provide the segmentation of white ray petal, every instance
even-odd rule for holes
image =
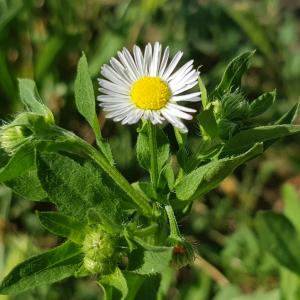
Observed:
[[[133,50],[134,57],[137,68],[139,75],[139,76],[143,76],[144,75],[143,72],[143,55],[141,50],[138,46],[134,45]]]
[[[161,53],[161,46],[157,41],[154,46],[153,53],[153,57],[149,67],[149,75],[152,76],[157,76],[158,74],[158,70],[160,61]]]
[[[164,80],[168,81],[169,77],[174,70],[177,65],[183,54],[184,53],[180,51],[178,52],[177,52],[173,59],[163,74],[162,77]]]
[[[159,68],[159,72],[158,74],[161,78],[166,68],[169,56],[169,47],[166,47],[165,51],[164,52],[160,67]]]

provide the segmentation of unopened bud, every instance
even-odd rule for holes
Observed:
[[[195,254],[193,245],[182,237],[180,238],[169,238],[168,243],[169,245],[173,247],[173,252],[172,261],[173,265],[179,268],[193,262],[195,258]]]
[[[84,254],[84,267],[90,272],[94,274],[108,274],[112,272],[116,266],[116,257],[117,257],[115,240],[114,237],[98,228],[97,228],[86,235],[82,247]]]
[[[9,125],[3,125],[0,129],[0,142],[1,148],[3,148],[7,153],[11,155],[15,153],[18,149],[20,147],[31,138],[32,132],[27,127],[19,125],[7,124]]]

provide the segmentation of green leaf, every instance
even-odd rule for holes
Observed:
[[[290,135],[295,134],[300,132],[300,125],[294,125],[285,124],[281,125],[276,125],[262,126],[256,127],[242,131],[233,136],[227,143],[224,148],[223,152],[238,152],[249,148],[256,143],[263,142],[270,140],[281,138]]]
[[[201,76],[199,76],[198,79],[199,88],[201,93],[201,102],[204,109],[206,108],[209,102],[207,95],[207,91],[205,86],[201,78]]]
[[[138,131],[138,136],[136,149],[137,153],[137,158],[140,165],[146,170],[150,170],[151,166],[150,155],[150,149],[149,140],[150,142],[149,133],[149,123],[146,121]],[[163,130],[158,127],[156,127],[157,150],[158,170],[159,175],[168,160],[169,156],[170,147],[168,139]]]
[[[255,221],[255,226],[260,239],[262,245],[279,263],[287,268],[292,271],[300,275],[300,259],[299,254],[300,244],[299,237],[293,225],[284,215],[271,212],[261,212],[256,215]]]
[[[198,117],[200,128],[201,131],[204,138],[214,139],[218,137],[218,128],[213,111],[213,107],[211,105],[210,108],[201,112],[200,113]]]
[[[128,293],[128,289],[126,280],[123,274],[119,268],[117,267],[114,272],[114,273],[108,275],[102,276],[101,277],[99,281],[99,284],[103,287],[105,291],[109,288],[112,288],[118,290],[118,292],[122,295],[116,299],[121,299],[121,300],[125,299]],[[107,295],[105,295],[105,299],[108,299]]]
[[[299,99],[295,105],[287,112],[280,118],[274,123],[276,124],[289,124],[293,123],[295,119],[298,115],[300,104],[300,97]]]
[[[83,53],[79,61],[77,70],[77,74],[75,82],[75,100],[77,108],[80,113],[86,120],[90,125],[95,133],[97,144],[102,152],[109,161],[113,164],[113,159],[112,155],[111,150],[108,143],[104,142],[102,138],[100,127],[96,112],[95,103],[95,98],[93,86],[91,78],[89,73],[87,60],[85,54]]]
[[[65,237],[73,242],[78,244],[82,244],[85,236],[86,230],[85,224],[82,223],[68,216],[66,216],[56,212],[37,212],[38,217],[43,227],[52,233],[59,236]]]
[[[220,82],[217,87],[213,93],[213,96],[217,97],[217,98],[222,96],[225,93],[229,91],[235,90],[239,88],[241,84],[241,79],[244,74],[248,69],[250,65],[251,58],[252,58],[255,52],[256,51],[246,51],[235,58],[228,64]]]
[[[263,113],[269,109],[274,103],[276,99],[276,90],[273,90],[275,91],[265,93],[260,96],[250,103],[249,109],[250,115],[248,116],[252,117],[255,117]]]
[[[300,104],[300,98],[297,103],[287,112],[275,122],[276,125],[291,124],[293,123],[295,119],[298,115],[299,108]],[[277,138],[269,140],[265,142],[264,143],[264,151],[268,148],[279,139]]]
[[[143,252],[141,248],[132,252],[132,253],[129,257],[129,268],[130,272],[141,275],[148,275],[152,274],[163,273],[169,266],[172,258],[173,248],[171,247],[158,247],[152,246],[145,250]],[[135,242],[137,239],[135,237]]]
[[[22,102],[23,102],[26,107],[28,111],[42,115],[48,115],[54,122],[54,118],[51,112],[48,108],[48,107],[44,105],[42,100],[37,90],[36,85],[34,81],[29,79],[22,79],[18,79],[20,98]]]
[[[194,199],[199,196],[204,194],[216,187],[219,183],[229,175],[240,165],[259,154],[262,153],[262,144],[257,144],[245,153],[241,155],[223,159],[213,161],[196,169],[186,176],[181,179],[175,186],[176,196],[181,200],[190,200]]]
[[[300,198],[298,194],[296,189],[290,184],[284,184],[281,189],[281,193],[283,198],[284,206],[284,212],[285,216],[289,219],[297,230],[300,237],[300,220],[299,216],[300,210]]]
[[[17,177],[8,181],[5,181],[5,185],[11,188],[15,193],[24,198],[29,200],[36,201],[42,201],[42,200],[47,198],[47,194],[43,189],[37,175],[37,171],[35,167],[24,172],[24,173]]]
[[[79,267],[82,259],[81,252],[81,247],[69,241],[60,246],[38,255],[32,257],[18,265],[5,277],[1,284],[0,289],[0,294],[17,294],[32,288],[45,284],[49,284],[63,279],[67,277],[72,276]]]
[[[25,144],[17,150],[17,151],[4,167],[0,168],[0,182],[2,182],[10,180],[16,178],[21,175],[33,166],[34,166],[35,162],[35,151],[31,145]]]
[[[120,197],[115,193],[116,187],[111,180],[109,182],[110,186],[106,185],[104,174],[102,173],[92,165],[87,164],[83,166],[68,157],[55,153],[45,153],[40,154],[37,161],[38,169],[38,175],[43,188],[47,193],[50,199],[59,209],[64,214],[77,218],[81,221],[86,221],[87,213],[90,208],[95,208],[100,216],[113,220],[119,220],[120,215],[117,206],[120,201]]]

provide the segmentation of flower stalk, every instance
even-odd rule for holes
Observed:
[[[155,125],[153,125],[149,120],[148,125],[149,123],[148,129],[149,127],[149,143],[150,147],[151,165],[151,173],[150,171],[151,176],[151,180],[155,191],[157,190],[159,177],[158,170],[157,148],[156,129]]]

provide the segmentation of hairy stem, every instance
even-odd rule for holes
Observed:
[[[158,185],[158,169],[157,150],[157,145],[156,132],[156,128],[149,120],[149,132],[150,146],[151,166],[151,180],[153,184],[154,189],[156,190]]]
[[[176,219],[173,209],[171,205],[166,205],[165,208],[168,218],[170,226],[170,237],[175,239],[180,237],[181,236]]]

